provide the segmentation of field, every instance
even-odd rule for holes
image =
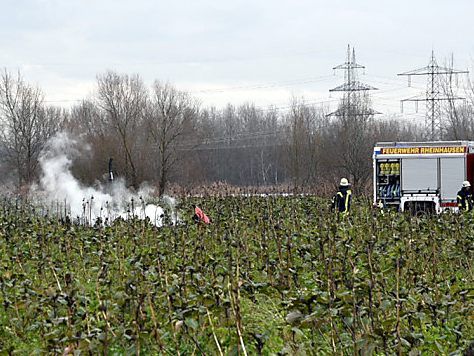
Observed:
[[[157,228],[140,220],[116,222],[112,227],[86,227],[51,218],[43,217],[15,204],[3,203],[0,219],[0,348],[4,353],[29,354],[35,353],[80,354],[293,354],[462,354],[474,340],[474,221],[472,216],[448,215],[416,218],[403,214],[373,211],[368,202],[356,201],[350,218],[340,219],[328,210],[327,201],[313,197],[231,197],[182,200],[179,206],[182,222],[179,226]],[[191,221],[192,203],[197,203],[214,220],[211,226],[197,225]]]

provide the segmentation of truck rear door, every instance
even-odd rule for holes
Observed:
[[[402,158],[401,175],[401,189],[405,192],[416,192],[420,191],[425,192],[435,192],[438,188],[438,158]]]
[[[466,176],[465,168],[466,166],[464,157],[455,157],[451,158],[440,158],[441,174],[441,201],[455,201],[458,192]]]

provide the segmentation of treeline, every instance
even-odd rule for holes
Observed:
[[[170,186],[188,189],[219,182],[242,187],[283,187],[296,191],[324,191],[332,188],[342,176],[347,177],[360,192],[369,187],[372,170],[372,150],[376,141],[422,140],[426,137],[424,127],[378,115],[374,117],[369,98],[364,95],[353,98],[350,106],[342,99],[335,116],[330,114],[327,108],[305,104],[303,99],[291,98],[287,111],[271,107],[262,110],[251,103],[239,106],[228,105],[223,109],[203,107],[191,94],[179,90],[170,84],[157,81],[148,88],[139,76],[109,72],[97,76],[97,85],[93,94],[70,109],[59,108],[48,105],[40,89],[24,81],[20,74],[13,75],[5,70],[2,74],[0,85],[1,153],[1,166],[3,183],[19,190],[27,189],[40,178],[39,158],[46,142],[59,131],[65,131],[82,143],[81,155],[77,156],[71,166],[74,174],[84,185],[106,180],[109,159],[113,158],[114,175],[124,178],[129,186],[137,188],[144,182],[152,183],[162,195]],[[474,139],[472,101],[460,107],[453,102],[444,113],[446,118],[442,135],[442,139]]]

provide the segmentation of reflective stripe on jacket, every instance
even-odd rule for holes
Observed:
[[[337,211],[341,213],[347,214],[349,212],[351,201],[351,197],[352,193],[350,189],[347,188],[349,187],[340,187],[339,191],[336,194],[333,200],[333,208]]]
[[[460,211],[468,211],[472,210],[473,204],[471,192],[463,188],[457,193],[457,204]]]

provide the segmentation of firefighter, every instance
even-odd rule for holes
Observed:
[[[473,200],[470,187],[471,187],[471,185],[469,181],[465,181],[462,183],[462,187],[461,189],[457,194],[457,202],[459,209],[460,212],[464,212],[472,210],[473,206]]]
[[[332,200],[332,207],[335,211],[344,215],[347,215],[349,212],[351,201],[352,192],[351,191],[349,182],[346,178],[342,178],[339,185],[339,189],[335,195]]]

